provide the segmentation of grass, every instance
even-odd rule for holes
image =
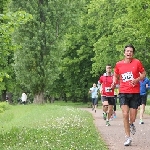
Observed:
[[[0,150],[106,150],[108,149],[102,139],[93,123],[93,119],[91,114],[76,107],[79,106],[79,108],[82,104],[71,104],[63,102],[65,103],[58,103],[42,105],[23,105],[11,106],[6,110],[2,113],[0,113]]]
[[[106,145],[99,134],[93,123],[93,118],[91,114],[78,108],[85,107],[89,105],[81,103],[77,103],[58,101],[54,101],[56,102],[52,104],[38,105],[20,105],[12,106],[5,103],[0,103],[0,150],[60,150],[106,150],[108,149]],[[146,108],[146,112],[144,113],[150,114],[149,99]],[[120,108],[118,103],[117,110],[121,109]]]

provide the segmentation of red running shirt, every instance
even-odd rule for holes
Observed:
[[[124,60],[117,62],[114,70],[115,73],[120,76],[120,84],[119,93],[139,93],[140,91],[140,83],[138,83],[135,85],[134,86],[131,84],[130,83],[131,80],[139,77],[140,76],[139,73],[141,73],[145,70],[141,62],[137,59],[131,59],[133,60],[129,63],[125,63]]]
[[[111,89],[111,85],[113,81],[113,75],[109,76],[108,76],[105,74],[99,78],[99,81],[102,87],[101,86],[102,90],[101,95],[103,96],[114,97],[114,89]]]

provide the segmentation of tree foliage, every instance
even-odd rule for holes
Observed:
[[[44,103],[44,93],[53,87],[54,81],[59,77],[60,69],[59,65],[61,64],[61,58],[63,51],[59,46],[62,41],[63,36],[68,29],[69,26],[74,25],[78,11],[77,6],[82,6],[82,1],[72,1],[74,0],[64,2],[63,0],[56,1],[46,0],[35,0],[27,1],[13,0],[12,6],[13,10],[21,9],[33,15],[33,19],[32,22],[22,26],[15,35],[15,42],[20,43],[21,47],[15,54],[15,67],[17,78],[17,80],[29,90],[33,92],[34,96],[34,103]]]
[[[57,98],[64,97],[73,101],[81,100],[86,101],[88,100],[88,90],[92,85],[92,83],[97,82],[100,75],[104,73],[106,64],[112,64],[113,67],[116,62],[123,58],[123,49],[126,44],[133,44],[136,49],[135,57],[139,58],[143,63],[149,77],[150,71],[149,66],[150,56],[149,52],[150,44],[150,34],[149,30],[150,22],[149,20],[150,16],[150,4],[149,0],[140,0],[132,1],[128,0],[124,1],[112,0],[84,0],[80,1],[74,0],[68,0],[64,2],[63,0],[32,0],[28,1],[12,0],[11,7],[10,7],[13,12],[20,11],[25,12],[32,15],[33,17],[32,21],[24,23],[20,26],[12,37],[10,33],[14,32],[14,24],[8,24],[7,16],[4,20],[3,32],[7,30],[9,34],[4,34],[0,40],[3,41],[2,47],[4,51],[2,52],[1,59],[2,64],[1,71],[5,68],[6,64],[7,56],[11,54],[12,61],[14,61],[15,76],[17,77],[16,83],[23,89],[31,92],[35,97],[34,103],[44,103],[44,94],[50,97],[55,97]],[[22,22],[12,17],[12,21],[17,22]],[[15,49],[15,54],[13,58],[12,50]],[[7,71],[3,71],[3,76],[6,75]],[[7,10],[7,6],[3,9]],[[11,70],[9,65],[8,70]],[[2,80],[5,77],[1,77]],[[25,19],[26,17],[21,18]]]
[[[12,41],[12,35],[15,29],[16,29],[20,26],[19,25],[26,23],[32,16],[23,11],[17,11],[13,13],[10,12],[8,6],[8,5],[10,1],[8,0],[4,0],[6,1],[2,1],[0,19],[1,24],[0,31],[0,44],[1,42],[0,49],[0,54],[1,52],[0,59],[1,60],[0,67],[0,89],[2,96],[2,100],[5,100],[6,96],[6,91],[12,92],[15,87],[15,75],[13,67],[14,59],[13,60],[14,56],[13,57],[14,52],[17,47]]]
[[[132,43],[136,48],[136,57],[137,57],[142,60],[142,61],[145,66],[148,73],[149,73],[149,69],[147,65],[149,62],[149,56],[148,52],[149,46],[149,31],[148,31],[150,23],[149,22],[150,1],[138,0],[133,2],[129,1],[120,1],[114,0],[110,2],[108,1],[102,1],[98,3],[97,4],[97,0],[92,2],[99,7],[101,11],[98,12],[96,9],[91,8],[89,11],[91,16],[91,13],[96,13],[97,12],[99,20],[98,19],[97,24],[100,24],[101,32],[101,36],[98,41],[94,44],[95,57],[93,59],[94,64],[93,65],[93,72],[97,72],[106,65],[107,61],[114,65],[116,61],[123,58],[123,47],[127,44]],[[102,63],[99,63],[99,59],[100,61]],[[106,26],[101,26],[104,25]]]

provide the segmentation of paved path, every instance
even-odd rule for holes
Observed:
[[[105,142],[106,142],[109,149],[110,150],[150,150],[150,116],[148,115],[144,115],[144,120],[145,124],[139,125],[139,116],[137,116],[137,119],[135,123],[136,129],[136,133],[135,135],[131,135],[132,139],[132,145],[130,146],[125,147],[123,144],[125,140],[125,135],[124,131],[123,122],[121,111],[116,111],[117,117],[117,118],[110,121],[111,126],[107,127],[105,126],[105,122],[102,117],[102,110],[100,109],[98,109],[96,113],[89,108],[84,108],[84,110],[88,111],[91,113],[92,113],[95,125],[100,133]]]

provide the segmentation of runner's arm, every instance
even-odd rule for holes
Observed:
[[[146,87],[149,91],[150,87],[150,81],[147,77],[147,81],[148,81],[146,85]]]
[[[143,71],[142,74],[141,72],[139,77],[132,80],[131,83],[134,85],[138,83],[139,81],[143,80],[146,76],[146,71]]]
[[[119,75],[114,72],[113,78],[113,82],[111,86],[112,90],[113,89],[115,88],[117,83],[118,83],[119,77]]]

